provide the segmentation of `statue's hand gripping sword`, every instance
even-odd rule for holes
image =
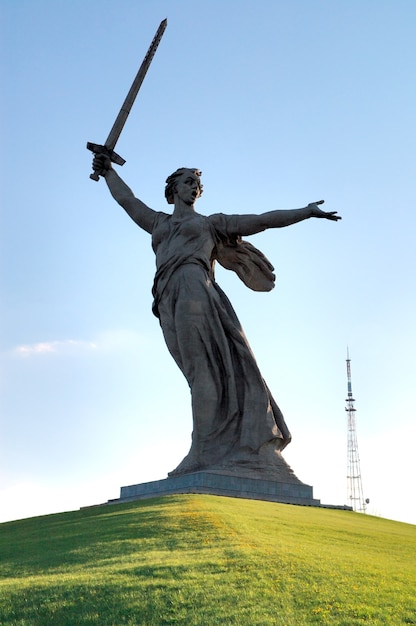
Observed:
[[[137,95],[163,35],[167,25],[167,18],[161,22],[128,93],[104,145],[87,142],[87,149],[91,150],[94,154],[105,154],[115,163],[122,166],[126,161],[114,151],[114,149]],[[98,182],[100,172],[95,170],[89,177]]]

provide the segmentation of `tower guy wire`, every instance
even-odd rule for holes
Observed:
[[[364,499],[360,465],[356,427],[356,420],[355,416],[356,410],[354,406],[355,401],[352,394],[351,371],[349,352],[347,347],[347,357],[346,361],[347,367],[347,387],[348,395],[346,400],[347,404],[346,408],[348,423],[347,427],[348,431],[347,462],[347,493],[348,505],[352,507],[354,511],[366,513],[366,506],[369,502],[369,500]]]

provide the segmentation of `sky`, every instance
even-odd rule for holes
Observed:
[[[0,336],[0,522],[75,509],[116,499],[122,486],[166,478],[188,452],[192,427],[190,396],[186,381],[168,353],[157,320],[151,313],[151,292],[155,263],[148,233],[140,230],[111,197],[104,181],[90,181],[91,157],[85,142],[103,143],[161,20],[168,18],[167,29],[116,147],[127,163],[117,170],[139,198],[156,210],[169,211],[164,199],[164,179],[178,167],[197,167],[203,171],[204,193],[197,206],[198,213],[250,213],[302,207],[323,197],[324,209],[338,211],[343,221],[311,220],[249,238],[276,266],[276,288],[270,293],[252,293],[234,274],[218,267],[216,276],[239,316],[262,373],[283,412],[294,439],[283,455],[301,481],[313,486],[315,497],[325,504],[347,504],[347,345],[350,356],[362,481],[369,514],[415,524],[414,486],[416,306],[415,196],[416,4],[411,0],[210,0],[119,0],[0,0],[1,89]]]

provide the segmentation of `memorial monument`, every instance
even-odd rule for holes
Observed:
[[[109,140],[102,146],[87,144],[94,153],[92,178],[104,177],[111,194],[137,225],[149,234],[156,259],[156,273],[153,286],[153,313],[158,318],[168,350],[185,377],[191,392],[193,429],[191,447],[188,454],[165,480],[122,488],[121,500],[175,492],[199,492],[241,496],[287,502],[314,504],[311,487],[300,482],[280,454],[291,440],[291,435],[280,410],[260,372],[243,330],[229,300],[215,280],[215,262],[235,272],[248,288],[258,291],[270,291],[274,285],[273,266],[263,254],[243,238],[268,229],[286,227],[307,219],[316,218],[334,221],[341,219],[335,211],[326,212],[321,209],[322,200],[294,210],[277,210],[259,214],[223,214],[201,215],[194,208],[203,191],[200,170],[183,166],[166,179],[165,196],[168,204],[174,206],[171,213],[153,210],[137,197],[112,167],[112,162],[120,163],[121,158],[113,152],[116,139]],[[124,120],[113,135],[119,134],[127,116],[121,109]],[[149,65],[155,50],[150,49],[145,58],[150,58]],[[160,42],[157,33],[151,47]]]

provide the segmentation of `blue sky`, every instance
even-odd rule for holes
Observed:
[[[276,266],[277,287],[268,295],[248,291],[235,275],[219,268],[216,277],[237,311],[263,374],[285,416],[294,438],[284,455],[300,479],[314,487],[314,496],[326,504],[346,503],[347,426],[345,409],[347,344],[350,352],[363,485],[370,513],[416,524],[416,508],[413,501],[415,415],[414,394],[416,331],[415,268],[415,80],[416,4],[411,0],[351,0],[347,2],[312,0],[111,1],[1,0],[2,139],[1,266],[1,368],[0,521],[79,508],[118,497],[120,486],[164,478],[190,449],[191,413],[188,386],[168,353],[150,303],[154,261],[148,234],[139,230],[111,198],[104,183],[89,180],[91,158],[84,144],[104,141],[160,21],[168,17],[168,27],[116,149],[128,162],[118,171],[144,202],[158,210],[169,210],[163,195],[165,177],[180,166],[197,167],[203,171],[204,194],[196,209],[202,213],[247,213],[299,207],[324,197],[326,210],[338,210],[344,219],[339,224],[315,219],[250,238]]]

